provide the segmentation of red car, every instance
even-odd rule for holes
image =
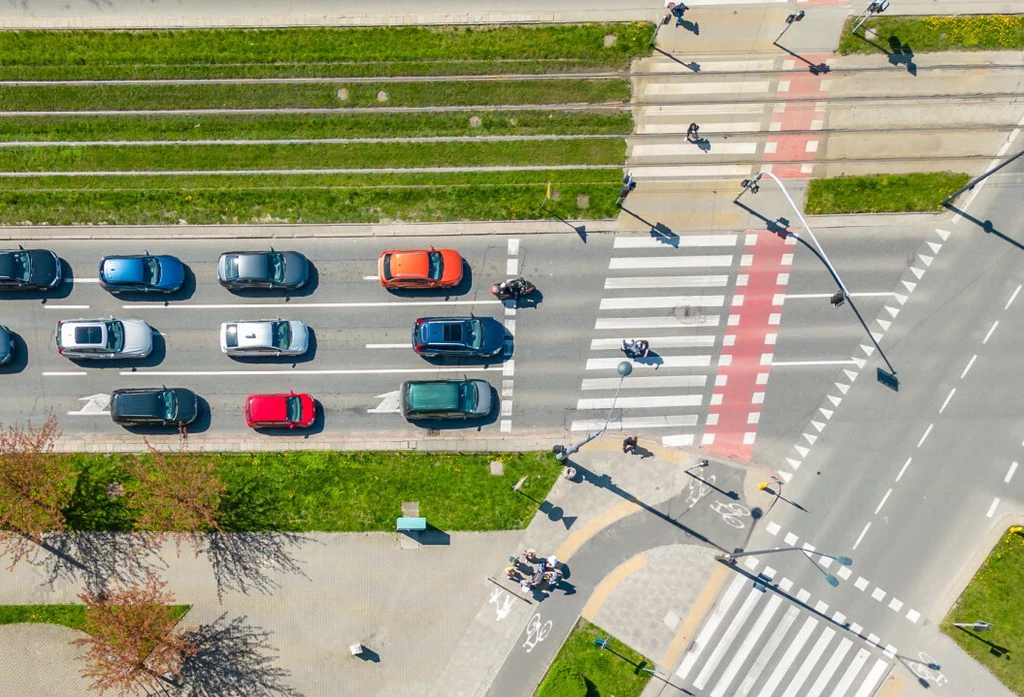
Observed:
[[[387,288],[420,288],[427,289],[459,286],[463,277],[463,259],[455,250],[447,249],[439,250],[432,248],[424,250],[388,250],[379,256],[379,277],[381,285]]]
[[[246,398],[244,412],[247,425],[252,428],[307,428],[313,424],[316,413],[315,402],[309,394],[298,394],[291,392],[286,394],[273,394],[251,395]]]

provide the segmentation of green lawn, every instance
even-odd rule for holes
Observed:
[[[940,626],[944,632],[1016,694],[1024,696],[1024,665],[1019,658],[1024,652],[1024,604],[1021,599],[1021,589],[1024,585],[1024,536],[1020,528],[1011,528],[993,550]],[[980,632],[954,627],[952,623],[972,623],[984,620],[992,625],[990,632]]]
[[[421,513],[431,525],[445,531],[522,529],[533,519],[538,503],[510,488],[522,477],[528,477],[522,491],[538,501],[544,499],[562,468],[549,453],[435,453],[396,451],[290,451],[261,453],[208,453],[216,459],[218,475],[228,484],[220,522],[226,531],[313,531],[336,532],[393,530],[403,501],[419,501]],[[131,482],[122,465],[125,456],[75,454],[75,468],[82,471],[66,514],[72,529],[129,531],[134,529],[132,512],[125,507],[124,499],[109,500],[105,487],[116,480],[130,487]],[[489,462],[500,459],[506,465],[503,476],[490,475]]]
[[[536,697],[638,697],[651,677],[643,668],[654,669],[653,663],[612,637],[604,650],[600,650],[594,641],[604,639],[609,635],[599,627],[581,618],[561,648],[547,674],[536,692]]]
[[[644,22],[627,23],[535,26],[447,27],[292,28],[255,30],[97,31],[50,32],[46,31],[0,32],[0,70],[4,79],[80,79],[201,77],[320,76],[385,76],[399,74],[490,74],[494,72],[549,72],[565,70],[564,61],[575,67],[625,70],[633,58],[650,54],[648,43],[654,25]]]
[[[85,622],[86,610],[85,605],[69,604],[54,604],[52,605],[0,605],[0,624],[41,623],[62,625],[78,630],[82,630]],[[187,605],[174,605],[174,615],[176,619],[182,617],[191,606]]]
[[[942,210],[941,201],[968,182],[970,175],[962,173],[941,172],[936,173],[884,174],[880,175],[852,176],[812,180],[809,186],[805,211],[811,214],[834,214],[896,212],[930,212]]]
[[[857,19],[853,17],[847,20],[838,49],[840,54],[869,54],[881,51],[889,53],[916,53],[965,50],[1024,50],[1024,15],[1012,15],[909,16],[876,17],[869,20],[859,29],[856,36],[849,33]],[[877,36],[869,40],[864,33],[869,29]]]
[[[627,135],[633,131],[632,115],[627,111],[588,112],[584,111],[546,111],[522,110],[513,112],[481,111],[457,112],[287,114],[214,114],[187,116],[165,115],[141,116],[17,116],[0,119],[0,141],[122,141],[145,140],[289,139],[421,137],[554,135],[594,134],[599,135]],[[479,125],[473,126],[473,118],[479,119]]]

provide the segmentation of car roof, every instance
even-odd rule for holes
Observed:
[[[115,392],[114,397],[117,413],[126,416],[140,416],[163,417],[164,411],[163,393],[168,390],[164,388],[147,388],[139,390],[128,390]]]
[[[432,250],[412,250],[410,251],[396,251],[391,254],[390,271],[392,278],[412,277],[417,278],[428,277],[430,265],[429,258]]]
[[[416,412],[427,411],[433,411],[454,410],[459,408],[459,388],[462,381],[424,381],[408,383],[407,403],[410,411]]]
[[[270,252],[264,252],[244,252],[238,253],[238,269],[239,277],[245,279],[264,279],[268,277],[269,273],[269,258]]]
[[[287,399],[294,395],[286,394],[269,394],[265,395],[250,395],[249,400],[249,414],[252,421],[261,422],[283,422],[288,421],[287,414]]]
[[[62,322],[60,326],[61,337],[61,345],[65,347],[92,346],[100,346],[105,345],[107,338],[106,320],[70,320]]]
[[[241,348],[268,347],[273,345],[273,328],[274,320],[266,320],[264,321],[250,321],[227,323],[236,325],[237,339],[237,346]]]
[[[144,277],[145,257],[135,256],[117,256],[104,259],[102,267],[102,273],[106,281],[116,283],[141,283]]]

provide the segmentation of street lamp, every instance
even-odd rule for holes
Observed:
[[[992,626],[990,623],[983,621],[978,621],[970,623],[953,623],[953,626],[961,628],[968,628],[978,632],[990,630]]]
[[[611,418],[614,412],[615,405],[624,380],[632,371],[632,364],[628,361],[623,361],[618,364],[616,369],[620,379],[607,417],[601,429],[590,434],[584,439],[575,445],[571,444],[568,448],[559,445],[555,447],[555,452],[556,460],[560,462],[564,462],[573,454],[579,451],[582,446],[599,437],[606,431]]]
[[[773,43],[777,43],[793,24],[802,20],[805,16],[805,10],[801,10],[797,13],[789,14],[786,18],[786,25],[779,34]]]
[[[855,25],[851,30],[851,34],[855,33],[872,14],[878,14],[883,12],[889,8],[889,0],[872,0],[858,18],[858,20]]]
[[[722,553],[714,556],[718,560],[733,564],[739,557],[790,551],[800,551],[825,577],[827,582],[833,587],[838,586],[839,580],[833,575],[825,571],[811,556],[811,551],[801,547],[787,547],[750,551],[736,550],[732,553]],[[834,556],[815,551],[814,554],[834,560],[845,566],[852,566],[853,560],[848,556]]]
[[[631,173],[627,173],[623,179],[623,185],[620,190],[618,198],[615,205],[620,208],[628,195],[635,189],[637,185]]]

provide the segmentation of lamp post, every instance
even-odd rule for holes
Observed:
[[[851,34],[855,33],[860,28],[870,15],[884,12],[889,6],[889,0],[872,0],[858,18],[858,20],[851,30]]]
[[[607,417],[601,429],[590,434],[577,444],[570,444],[568,448],[558,446],[555,455],[557,461],[562,462],[566,461],[571,455],[579,451],[582,446],[597,438],[603,434],[606,430],[613,414],[616,402],[624,380],[632,371],[632,364],[628,361],[623,361],[618,364],[616,369],[620,379]]]
[[[738,549],[731,553],[723,553],[715,555],[716,560],[734,564],[737,558],[747,556],[792,551],[800,551],[825,577],[827,582],[833,587],[838,586],[839,580],[833,575],[828,572],[812,559],[810,550],[800,547],[779,548],[749,551]],[[812,554],[832,559],[845,566],[851,566],[853,561],[850,557],[825,554],[816,551]]]
[[[786,25],[779,34],[773,43],[777,43],[793,24],[802,20],[805,16],[805,11],[801,10],[797,13],[789,14],[786,19]]]
[[[968,628],[978,632],[990,630],[992,626],[990,623],[983,621],[977,621],[970,623],[953,623],[953,626],[961,628]]]

